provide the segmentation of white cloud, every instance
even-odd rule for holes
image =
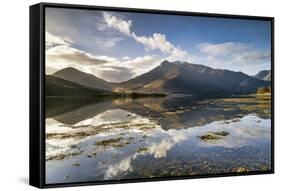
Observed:
[[[91,66],[90,67],[108,62],[105,60],[94,57],[92,54],[67,46],[61,45],[62,46],[58,46],[48,49],[46,52],[47,71],[45,72],[49,73],[54,72],[54,69],[60,70],[66,67],[74,67],[79,69],[83,71],[84,70],[88,67]],[[49,68],[53,68],[50,72]]]
[[[144,45],[145,45],[146,49],[149,50],[153,50],[158,49],[162,52],[164,53],[168,53],[172,52],[175,47],[168,41],[166,40],[166,36],[163,34],[158,33],[154,33],[153,36],[148,37],[144,36],[138,36],[134,33],[132,33],[133,38],[138,42]]]
[[[163,53],[168,55],[166,59],[171,61],[187,59],[185,58],[189,55],[188,54],[185,50],[183,50],[179,47],[177,47],[167,40],[165,34],[157,33],[155,33],[151,36],[140,36],[136,35],[136,33],[131,31],[132,22],[131,20],[127,20],[127,21],[121,18],[118,18],[108,13],[104,13],[104,20],[108,27],[109,27],[113,28],[126,35],[132,38],[144,46],[146,51],[155,50],[159,50]]]
[[[123,38],[119,37],[102,38],[95,37],[93,39],[95,43],[99,46],[103,48],[110,48],[114,47],[117,43],[123,40]]]
[[[269,51],[248,51],[250,52],[245,51],[235,55],[235,57],[227,63],[234,64],[254,64],[254,65],[266,63],[270,63],[271,57],[271,52]]]
[[[59,37],[52,34],[47,31],[46,31],[45,35],[46,41],[46,47],[47,49],[51,47],[60,45],[64,45],[68,46],[72,44],[73,42],[72,40],[66,37]]]
[[[111,63],[109,64],[97,69],[98,68],[93,68],[92,70],[92,74],[96,75],[98,77],[110,82],[121,82],[126,81],[132,78],[136,75],[133,70],[128,68],[124,67],[115,66],[116,64]]]
[[[116,176],[117,175],[121,172],[132,171],[132,167],[131,163],[132,161],[132,157],[130,156],[126,158],[120,161],[120,162],[113,165],[110,165],[106,171],[105,170],[105,174],[104,178],[106,179],[109,179]]]
[[[134,58],[129,60],[123,61],[120,65],[130,69],[136,74],[132,77],[135,77],[139,75],[147,72],[151,70],[157,66],[161,63],[162,59],[156,56],[150,55],[146,55],[148,56],[138,57]]]
[[[97,68],[101,65],[106,63],[106,62],[114,60],[113,58],[102,56],[104,57],[99,57],[83,51],[77,49],[69,46],[61,45],[62,46],[58,46],[50,48],[46,51],[46,72],[47,74],[51,74],[57,71],[67,67],[73,67],[78,69],[84,72],[91,73],[91,69],[93,68]]]
[[[211,43],[204,43],[197,45],[197,47],[201,54],[196,55],[192,61],[199,64],[203,64],[214,68],[227,69],[235,71],[242,71],[250,75],[253,75],[263,69],[270,67],[271,59],[271,52],[268,50],[257,50],[253,44],[249,44],[237,42],[226,42],[224,43],[219,43],[215,44]]]
[[[114,16],[110,14],[105,12],[103,15],[104,19],[104,20],[108,26],[114,28],[123,33],[129,36],[131,35],[130,26],[131,28],[132,22],[131,20],[125,21]]]
[[[154,56],[147,56],[141,57],[120,59],[106,56],[97,56],[87,52],[79,50],[69,46],[61,45],[55,47],[49,48],[46,52],[46,73],[51,74],[57,71],[67,67],[72,67],[76,68],[81,71],[92,74],[98,77],[111,82],[118,82],[125,81],[149,71],[161,63],[161,58]]]
[[[91,73],[95,75],[100,78],[104,79],[111,82],[122,82],[138,76],[151,70],[160,64],[162,60],[161,58],[151,55],[147,55],[147,56],[125,59],[125,60],[121,58],[121,59],[116,58],[111,60],[107,59],[106,58],[107,62],[97,67],[93,67]]]
[[[200,52],[205,53],[209,55],[216,56],[220,55],[229,54],[239,53],[242,51],[249,49],[252,46],[250,45],[249,45],[237,42],[226,42],[224,43],[215,44],[207,43],[202,43],[197,46],[199,48]]]
[[[166,53],[170,55],[167,59],[171,61],[184,59],[188,55],[187,52],[178,47],[177,47],[167,40],[165,34],[155,33],[153,35],[148,37],[144,36],[138,36],[134,33],[132,33],[132,37],[138,42],[145,46],[145,47],[147,51],[152,50],[157,50],[157,49],[164,53]]]
[[[253,46],[252,44],[248,44],[236,42],[227,42],[223,43],[215,44],[207,43],[203,43],[198,45],[197,48],[199,48],[200,52],[201,52],[207,55],[209,60],[214,61],[222,61],[226,63],[233,64],[246,64],[250,65],[257,64],[261,64],[265,62],[270,62],[271,55],[270,51],[254,50]]]

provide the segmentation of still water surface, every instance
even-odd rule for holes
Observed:
[[[270,170],[271,162],[271,107],[270,96],[245,96],[241,97],[221,98],[188,97],[170,98],[116,99],[97,100],[92,98],[47,98],[46,119],[46,184],[58,183],[125,179],[173,176],[179,176],[251,171]]]

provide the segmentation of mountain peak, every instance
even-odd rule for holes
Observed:
[[[227,94],[256,93],[257,88],[266,86],[270,83],[264,81],[253,78],[241,72],[236,72],[228,70],[214,69],[208,66],[189,63],[180,61],[170,62],[168,60],[164,60],[161,65],[148,72],[130,80],[126,82],[122,83],[122,86],[135,91],[144,92],[154,92],[175,93],[184,93],[197,95],[216,94]]]
[[[163,65],[172,64],[167,60],[163,60],[165,61],[162,61],[161,65]]]
[[[86,87],[91,88],[98,89],[111,90],[112,88],[110,83],[91,74],[83,72],[73,67],[68,67],[54,73],[53,76],[66,80],[82,85]]]
[[[64,68],[54,73],[55,74],[59,72],[73,71],[77,72],[81,72],[81,71],[73,67],[66,67],[68,68]]]
[[[178,65],[183,64],[190,64],[188,62],[184,62],[180,61],[176,60],[178,61],[171,62],[167,60],[163,60],[165,61],[162,61],[161,65],[174,64]]]

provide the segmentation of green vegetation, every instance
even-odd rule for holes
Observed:
[[[146,147],[142,147],[138,148],[138,151],[136,152],[140,153],[144,153],[149,151],[150,150]]]
[[[248,113],[255,113],[260,117],[264,118],[271,117],[271,94],[250,94],[252,95],[248,95],[237,97],[219,99],[213,100],[215,101],[213,102],[222,107],[225,112],[230,112],[234,110],[238,110],[245,114]]]
[[[127,144],[123,141],[124,139],[120,137],[119,138],[115,138],[106,140],[97,141],[95,144],[98,146],[113,147],[122,147],[126,145]]]
[[[164,97],[168,95],[162,93],[156,94],[158,93],[141,93],[133,92],[131,93],[115,93],[115,97],[119,97],[130,98],[134,99],[141,98],[156,97]]]
[[[217,132],[208,132],[207,134],[200,136],[198,136],[200,139],[206,142],[207,141],[217,140],[221,139],[229,134],[229,132],[223,131],[219,131]]]
[[[80,155],[82,152],[83,151],[74,151],[76,152],[66,153],[60,153],[46,158],[47,161],[54,160],[62,160],[66,158]]]
[[[249,170],[247,168],[243,167],[239,167],[238,170],[237,168],[235,172],[240,173],[248,172]]]
[[[258,88],[257,93],[258,94],[267,94],[271,93],[271,88],[269,87],[261,87],[263,88]]]

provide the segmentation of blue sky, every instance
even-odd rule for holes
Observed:
[[[139,34],[150,35],[156,31],[165,34],[169,40],[189,50],[195,50],[196,44],[205,42],[216,43],[221,43],[230,41],[246,43],[254,43],[257,48],[270,49],[270,23],[265,21],[233,19],[214,18],[208,17],[180,16],[144,14],[139,15],[131,14],[131,18],[134,22],[133,30],[138,32]],[[150,26],[145,28],[144,25]]]
[[[208,17],[182,16],[155,14],[119,12],[108,12],[87,10],[69,9],[47,8],[46,13],[46,43],[47,73],[52,73],[65,67],[75,67],[85,72],[91,73],[108,81],[118,82],[127,80],[143,73],[147,72],[157,66],[165,59],[172,61],[180,60],[197,64],[201,64],[215,68],[237,71],[241,71],[252,76],[260,70],[270,69],[270,53],[271,46],[270,42],[271,28],[269,21],[246,20],[236,19],[228,19]]]

